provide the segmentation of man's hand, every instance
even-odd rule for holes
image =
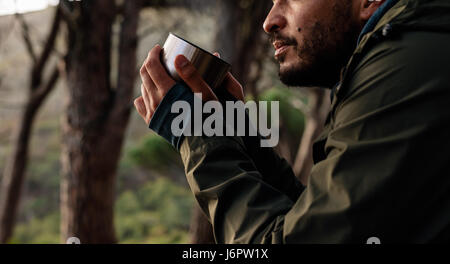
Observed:
[[[141,96],[134,100],[135,106],[139,114],[148,125],[156,109],[166,94],[176,83],[167,73],[160,60],[160,56],[162,49],[158,44],[149,53],[140,71],[140,75],[142,80],[141,91]],[[175,67],[179,75],[191,89],[193,93],[202,93],[203,100],[208,101],[213,100],[217,100],[216,96],[209,86],[205,82],[197,71],[195,67],[189,62],[185,56],[180,55],[175,58]],[[232,75],[228,73],[221,88],[218,89],[226,89],[239,100],[244,100],[243,90],[242,87]],[[215,56],[219,56],[217,52]]]

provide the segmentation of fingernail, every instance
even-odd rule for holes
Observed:
[[[187,59],[185,56],[178,56],[175,63],[176,63],[176,64],[179,68],[183,68],[187,66],[189,61]]]

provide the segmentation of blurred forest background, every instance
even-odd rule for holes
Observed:
[[[323,88],[287,88],[278,81],[278,66],[273,57],[274,50],[261,26],[272,5],[272,0],[91,0],[73,1],[63,0],[43,10],[0,16],[0,243],[64,243],[69,236],[78,236],[82,243],[214,243],[209,224],[198,209],[186,182],[181,161],[175,150],[161,138],[150,131],[134,109],[132,100],[139,96],[139,68],[151,48],[157,43],[163,44],[169,32],[173,32],[212,52],[217,50],[223,59],[231,63],[233,73],[243,85],[247,99],[280,101],[280,142],[276,149],[292,166],[299,179],[305,183],[312,165],[311,143],[320,132],[329,107],[329,96]]]

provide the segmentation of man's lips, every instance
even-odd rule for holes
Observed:
[[[277,57],[284,53],[290,46],[288,45],[281,45],[283,46],[278,46],[280,47],[276,48],[275,55],[273,56]]]
[[[286,51],[289,46],[291,46],[290,44],[284,41],[282,41],[278,40],[278,41],[273,42],[273,45],[275,49],[275,57],[277,57],[279,56]]]

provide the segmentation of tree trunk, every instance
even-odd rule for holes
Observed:
[[[259,79],[262,67],[262,59],[268,46],[264,39],[264,33],[262,29],[262,23],[269,10],[272,3],[269,1],[263,1],[255,0],[247,1],[247,6],[242,0],[220,0],[218,3],[218,11],[221,17],[217,20],[218,26],[218,30],[216,34],[215,43],[216,49],[220,54],[223,59],[232,64],[232,71],[235,77],[243,84],[245,91],[250,93],[253,98],[257,98],[256,84]],[[193,216],[191,222],[191,242],[195,244],[202,244],[215,243],[213,233],[212,226],[197,206],[193,210]]]
[[[258,96],[256,85],[259,80],[262,69],[262,63],[270,43],[269,42],[262,26],[265,18],[270,10],[272,3],[271,1],[250,0],[249,1],[235,0],[222,0],[218,1],[220,15],[217,21],[218,25],[218,30],[216,36],[216,50],[220,53],[222,58],[232,64],[232,73],[243,85],[246,93],[248,93],[256,100]]]
[[[309,112],[307,113],[307,119],[305,127],[293,167],[294,172],[301,182],[305,185],[307,184],[309,175],[313,166],[312,147],[315,140],[323,130],[326,117],[330,109],[329,90],[322,88],[307,88],[308,89]]]
[[[61,238],[63,242],[69,237],[76,236],[84,243],[116,243],[113,220],[114,194],[116,171],[132,104],[132,98],[136,65],[137,27],[139,17],[140,1],[124,1],[123,20],[121,26],[119,68],[117,88],[112,87],[110,80],[110,73],[112,26],[116,15],[114,1],[106,0],[84,1],[75,7],[72,16],[75,26],[69,26],[69,32],[67,66],[67,82],[70,95],[66,115],[63,121],[63,150],[62,154],[63,178],[61,185]]]
[[[29,149],[28,147],[34,119],[36,112],[35,106],[27,104],[26,108],[21,117],[16,139],[14,140],[15,148],[6,165],[3,178],[0,195],[0,243],[7,243],[12,234],[13,229],[23,183],[27,162]]]

